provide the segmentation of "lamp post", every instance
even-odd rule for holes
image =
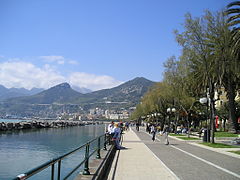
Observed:
[[[171,107],[167,108],[168,118],[168,125],[170,128],[170,116],[171,114],[176,112],[176,109],[174,108],[169,108]]]
[[[199,102],[202,104],[206,105],[207,109],[206,107],[206,123],[207,129],[206,136],[207,134],[206,141],[207,142],[209,142],[210,138],[209,132],[208,119],[208,107],[209,101],[207,97],[202,97],[204,98],[200,98]]]

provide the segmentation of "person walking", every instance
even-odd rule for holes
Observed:
[[[153,123],[150,128],[151,130],[152,136],[152,140],[155,141],[156,129],[156,128]]]
[[[169,145],[168,135],[170,131],[170,129],[168,125],[165,125],[163,131],[163,133],[165,137],[165,145]]]
[[[125,122],[125,130],[128,131],[129,129],[129,122],[127,122],[129,121]]]
[[[146,133],[147,131],[150,135],[151,133],[151,128],[150,130],[151,124],[149,123],[147,123],[146,128]]]
[[[139,123],[137,121],[136,126],[136,130],[139,131]]]

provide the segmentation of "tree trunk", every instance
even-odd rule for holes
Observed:
[[[232,82],[231,77],[232,76],[228,77],[228,80],[227,89],[229,104],[228,102],[229,110],[229,131],[235,133],[236,133],[238,129],[238,125],[236,115],[235,95],[236,96],[234,85]]]
[[[187,117],[188,129],[188,138],[190,138],[190,125],[189,118],[189,114],[187,112]]]
[[[224,116],[224,120],[223,127],[225,133],[226,130],[226,118]]]
[[[211,143],[214,143],[214,139],[215,125],[215,106],[214,93],[215,89],[214,87],[214,83],[210,81],[209,84],[209,89],[210,93],[209,91],[210,97],[210,114],[211,112],[210,116],[211,136]]]

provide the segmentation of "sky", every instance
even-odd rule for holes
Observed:
[[[213,11],[221,10],[233,0],[173,0],[169,1],[165,0],[0,0],[0,84],[8,88],[14,87],[18,88],[22,87],[29,89],[34,87],[46,89],[63,82],[67,82],[74,86],[87,88],[92,90],[96,90],[114,87],[122,83],[133,79],[137,77],[144,77],[152,81],[158,82],[162,80],[164,70],[163,63],[170,57],[174,55],[179,56],[182,50],[175,40],[174,30],[183,31],[184,17],[186,13],[191,13],[193,17],[201,17],[206,9]]]

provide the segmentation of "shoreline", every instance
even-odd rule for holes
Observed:
[[[29,121],[31,120],[26,121],[22,120],[24,121],[16,122],[0,122],[0,132],[13,131],[18,130],[16,131],[22,130],[29,129],[33,129],[52,128],[69,127],[76,126],[82,126],[94,124],[100,124],[97,122],[76,121],[62,120],[35,120]]]

